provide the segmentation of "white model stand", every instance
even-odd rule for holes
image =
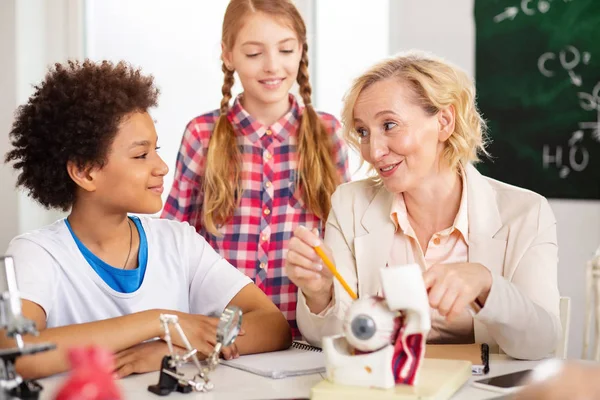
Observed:
[[[392,362],[394,354],[394,345],[392,335],[394,321],[399,312],[403,314],[404,328],[401,340],[410,335],[420,333],[426,337],[431,327],[429,304],[420,266],[415,264],[383,268],[379,271],[385,300],[368,297],[357,300],[350,307],[345,317],[343,335],[325,337],[322,343],[326,361],[327,379],[334,384],[369,387],[390,388],[396,384],[392,368]],[[407,353],[409,360],[399,374],[407,374],[413,362],[418,362],[422,360],[410,360],[410,354]],[[360,350],[358,355],[356,349]]]

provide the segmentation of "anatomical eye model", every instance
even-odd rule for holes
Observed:
[[[382,268],[380,274],[384,297],[362,297],[354,302],[346,312],[343,328],[343,335],[324,337],[323,347],[326,357],[327,377],[330,382],[346,385],[386,388],[399,384],[415,385],[425,351],[425,341],[431,326],[428,299],[420,267],[416,264]]]

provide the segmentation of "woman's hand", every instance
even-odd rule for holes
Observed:
[[[435,309],[449,320],[457,316],[475,300],[482,306],[484,305],[492,285],[492,279],[490,271],[485,267],[478,263],[454,263],[450,264],[437,264],[429,268],[423,275],[423,277],[428,294],[430,306]]]
[[[311,232],[302,225],[294,231],[294,235],[289,242],[285,263],[285,270],[287,275],[292,282],[301,289],[306,299],[308,307],[312,312],[317,314],[327,307],[331,300],[333,288],[333,278],[331,273],[324,265],[314,249],[315,246],[320,246],[333,263],[332,251],[326,246],[322,242],[315,231]]]
[[[121,351],[115,354],[115,374],[117,378],[122,378],[134,373],[144,373],[158,370],[161,368],[162,358],[169,354],[168,346],[163,340],[154,340],[153,341],[145,342]],[[182,351],[183,349],[178,349]]]

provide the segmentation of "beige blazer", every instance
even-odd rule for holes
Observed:
[[[465,168],[467,182],[469,234],[468,261],[482,264],[492,272],[493,282],[486,304],[474,317],[475,342],[489,344],[493,352],[500,350],[515,358],[526,359],[539,359],[547,356],[555,349],[562,334],[559,316],[559,293],[557,283],[557,254],[556,221],[547,200],[538,194],[482,176],[471,164]],[[325,241],[332,249],[338,270],[360,297],[380,293],[379,269],[388,263],[395,227],[390,218],[393,194],[368,179],[340,185],[332,197],[332,208],[327,222]],[[319,346],[322,337],[341,333],[345,313],[351,303],[351,298],[336,280],[334,284],[334,297],[328,308],[318,315],[311,313],[301,292],[298,297],[297,318],[299,329],[307,341]]]

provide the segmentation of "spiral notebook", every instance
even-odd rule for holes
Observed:
[[[240,356],[238,359],[230,360],[222,360],[221,364],[270,378],[277,379],[301,375],[305,375],[325,372],[325,359],[321,349],[311,345],[299,342],[293,342],[292,347],[286,350],[273,352]]]

